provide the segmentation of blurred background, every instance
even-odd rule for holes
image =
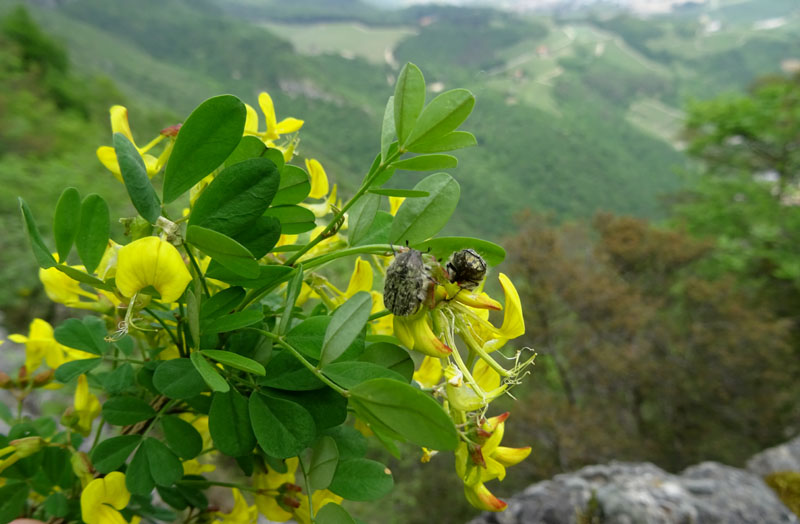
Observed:
[[[464,128],[475,133],[480,147],[458,152],[462,199],[446,234],[468,234],[504,244],[510,255],[499,269],[511,275],[522,295],[527,328],[524,342],[540,353],[533,373],[503,406],[512,412],[504,443],[533,446],[533,454],[492,491],[505,497],[536,481],[589,464],[617,460],[650,461],[671,472],[706,459],[740,467],[750,455],[797,435],[800,357],[800,8],[798,0],[556,0],[454,1],[439,5],[393,0],[49,0],[0,2],[0,332],[23,332],[34,315],[53,321],[66,313],[46,300],[21,226],[16,196],[23,194],[47,234],[54,205],[64,185],[102,194],[112,205],[125,206],[125,189],[98,163],[95,148],[110,144],[109,105],[127,105],[134,137],[145,142],[163,128],[179,122],[202,100],[217,93],[232,92],[255,107],[259,91],[271,93],[279,116],[305,119],[299,154],[319,159],[345,198],[353,192],[378,149],[383,108],[401,64],[411,60],[424,71],[431,97],[445,89],[465,86],[477,95],[476,109]],[[397,486],[390,499],[356,510],[367,522],[462,522],[472,517],[447,456],[419,465],[411,449],[405,461],[393,463]],[[410,188],[418,178],[407,172],[400,185]]]

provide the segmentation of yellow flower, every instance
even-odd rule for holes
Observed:
[[[479,483],[472,486],[465,486],[465,496],[468,502],[475,508],[485,511],[499,512],[504,511],[507,507],[507,503],[499,499],[488,490],[483,483]]]
[[[440,381],[443,373],[442,362],[440,358],[425,356],[418,370],[414,372],[413,377],[422,387],[431,388],[437,385]]]
[[[314,491],[312,495],[312,502],[315,515],[325,505],[329,503],[340,504],[343,498],[326,489]],[[312,520],[310,516],[309,506],[307,497],[300,497],[300,507],[295,510],[293,515],[298,524],[311,524]]]
[[[144,288],[152,286],[160,293],[162,302],[170,303],[176,301],[181,295],[192,278],[178,250],[169,243],[157,237],[149,236],[130,243],[119,250],[116,280],[117,287],[124,296],[131,297]]]
[[[289,134],[298,131],[303,125],[305,121],[290,117],[277,122],[276,115],[273,102],[270,96],[266,91],[259,94],[258,101],[260,107],[265,117],[266,123],[266,131],[264,137],[267,140],[277,140],[283,134]]]
[[[370,263],[358,257],[355,262],[354,269],[351,276],[345,295],[346,298],[350,298],[358,292],[363,291],[369,292],[372,288],[373,282],[373,270]]]
[[[125,475],[120,472],[113,472],[102,478],[97,478],[88,484],[81,494],[81,508],[82,518],[85,524],[128,524],[119,511],[125,508],[129,503],[131,496],[125,485]]]
[[[393,329],[394,317],[391,313],[376,319],[371,322],[371,333],[378,335],[393,335]],[[370,313],[373,314],[386,310],[383,300],[383,296],[380,292],[374,291],[371,291],[373,307]]]
[[[194,459],[190,459],[182,462],[183,470],[185,475],[202,475],[203,473],[212,472],[216,470],[216,466],[212,464],[201,464],[198,460]]]
[[[433,332],[428,320],[427,310],[423,308],[422,312],[409,317],[403,317],[395,315],[393,320],[394,334],[404,345],[410,349],[415,350],[432,357],[441,358],[445,357],[451,354],[453,350],[440,340]]]
[[[215,519],[214,523],[227,524],[256,524],[258,518],[258,514],[256,506],[249,506],[238,488],[232,488],[234,500],[234,506],[230,513],[225,514],[219,512],[215,515],[222,518]]]
[[[400,207],[405,200],[406,197],[395,197],[389,196],[390,212],[391,216],[395,216]]]
[[[120,105],[115,105],[110,108],[110,114],[112,133],[121,133],[132,142],[135,147],[135,142],[129,126],[127,108]],[[148,175],[151,177],[157,173],[166,162],[167,155],[163,154],[158,158],[146,153],[166,136],[160,133],[159,136],[142,148],[136,147],[142,157],[146,167]],[[110,170],[119,181],[123,182],[118,162],[114,148],[109,146],[102,146],[97,149],[96,153],[98,158],[105,167]]]
[[[334,184],[327,199],[320,203],[313,204],[301,203],[302,207],[309,209],[313,213],[315,217],[319,218],[324,217],[333,211],[333,206],[337,206],[337,185]],[[345,230],[345,227],[341,228]]]
[[[270,520],[278,522],[285,522],[292,518],[294,514],[288,510],[299,507],[299,501],[292,495],[300,490],[295,484],[295,473],[300,460],[296,457],[286,460],[287,473],[279,473],[269,468],[264,472],[254,472],[253,477],[253,486],[260,491],[255,495],[255,501],[259,512]]]
[[[96,396],[90,393],[87,379],[85,373],[79,376],[74,398],[74,412],[78,415],[77,430],[86,437],[90,433],[93,420],[101,413],[101,406]]]
[[[8,337],[13,342],[26,345],[26,358],[25,367],[28,374],[36,370],[44,360],[49,368],[55,369],[64,363],[69,361],[95,357],[96,355],[66,347],[58,343],[54,338],[54,331],[51,325],[44,320],[36,318],[31,322],[28,336],[13,334]]]
[[[315,159],[306,159],[305,162],[306,168],[310,176],[311,190],[308,197],[315,199],[319,199],[323,198],[328,194],[329,188],[329,183],[327,175],[323,167],[319,161]]]

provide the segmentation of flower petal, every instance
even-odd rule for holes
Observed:
[[[290,117],[284,119],[276,125],[276,130],[278,134],[287,134],[295,132],[299,130],[303,125],[305,121]]]
[[[246,111],[246,120],[244,130],[245,134],[252,134],[254,135],[258,133],[258,123],[259,118],[257,113],[255,109],[250,105],[245,103]]]
[[[509,339],[517,338],[525,333],[524,321],[520,299],[516,289],[510,279],[504,273],[500,273],[499,278],[505,294],[505,301],[504,320],[502,326],[499,331],[504,338]]]
[[[133,136],[129,125],[127,108],[120,105],[115,105],[110,108],[110,116],[112,133],[121,133],[132,142],[134,142]]]
[[[503,501],[497,498],[487,489],[483,483],[479,483],[469,487],[465,486],[465,495],[469,503],[476,508],[486,511],[499,512],[504,510],[507,508],[507,504]]]
[[[413,379],[422,386],[427,388],[431,388],[440,382],[443,372],[441,359],[433,357],[425,356],[418,370],[415,371],[413,375]]]
[[[350,279],[349,284],[344,296],[348,298],[360,291],[365,291],[369,292],[372,288],[373,280],[373,270],[370,263],[358,257],[356,260],[354,269]]]
[[[505,467],[510,467],[519,463],[529,456],[531,452],[531,447],[513,448],[500,446],[496,448],[492,456],[496,460]]]
[[[327,175],[323,167],[319,161],[315,159],[306,159],[305,164],[311,180],[311,190],[309,194],[309,198],[319,199],[324,197],[328,194],[329,188],[329,183]]]
[[[152,285],[160,294],[162,302],[173,302],[179,298],[191,280],[191,276],[178,250],[172,245],[158,237],[148,236],[137,240],[121,248],[118,254],[118,264],[116,278],[117,288],[126,296],[131,297],[142,289]]]
[[[395,216],[400,207],[405,200],[406,197],[397,197],[389,196],[390,212],[391,216]]]
[[[275,139],[279,138],[279,134],[277,132],[277,124],[273,101],[269,94],[266,92],[259,93],[258,102],[266,121],[266,138],[271,139]]]
[[[111,171],[120,182],[123,182],[115,150],[109,146],[101,146],[96,150],[96,154],[101,163],[110,171]]]

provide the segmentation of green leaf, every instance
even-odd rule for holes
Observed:
[[[209,432],[217,449],[228,456],[239,457],[251,453],[256,444],[255,436],[252,430],[248,405],[248,400],[234,388],[226,393],[214,393],[209,414]]]
[[[45,499],[43,506],[48,517],[63,517],[67,515],[69,510],[69,505],[66,496],[61,492],[54,492]]]
[[[505,248],[488,241],[469,237],[439,237],[411,245],[413,248],[424,251],[430,250],[431,254],[439,258],[448,257],[453,253],[467,248],[471,248],[481,255],[490,266],[494,266],[498,265],[504,261],[506,254]]]
[[[124,183],[132,203],[141,216],[151,224],[155,224],[161,213],[161,205],[158,197],[150,181],[144,161],[133,143],[124,135],[120,133],[114,133],[113,143]]]
[[[133,451],[139,444],[141,440],[141,435],[123,435],[101,440],[92,452],[90,458],[95,469],[102,474],[106,474],[116,470],[125,463],[127,459]]]
[[[477,142],[475,138],[471,133],[463,131],[454,131],[429,140],[422,140],[407,148],[409,152],[420,153],[434,153],[450,151],[468,147],[476,146]]]
[[[276,458],[289,458],[297,455],[301,452],[314,440],[316,433],[315,423],[308,411],[300,405],[290,401],[266,396],[260,393],[255,392],[250,396],[249,407],[250,417],[253,430],[259,445],[265,453]]]
[[[254,158],[237,163],[224,169],[199,196],[192,207],[188,226],[198,226],[218,232],[230,237],[235,236],[263,214],[275,197],[280,181],[280,176],[276,167],[272,161],[264,158]]]
[[[260,376],[265,376],[265,369],[261,364],[251,359],[229,351],[215,350],[209,349],[200,351],[203,355],[227,366]]]
[[[372,299],[370,294],[364,291],[359,291],[338,308],[333,314],[326,330],[321,352],[320,363],[324,365],[333,361],[345,352],[362,331],[368,319],[372,306]]]
[[[426,197],[429,196],[429,193],[425,191],[405,190],[399,189],[386,189],[383,188],[379,189],[372,189],[368,190],[368,193],[384,196],[391,197],[416,198]]]
[[[316,513],[315,518],[316,524],[356,524],[356,522],[342,506],[338,504],[326,504]]]
[[[257,278],[249,278],[243,277],[223,267],[212,262],[209,269],[206,273],[206,277],[221,280],[233,286],[239,286],[247,288],[260,288],[272,285],[276,285],[285,280],[293,273],[293,268],[280,265],[260,266],[260,272]]]
[[[329,387],[324,387],[310,391],[290,391],[273,389],[268,392],[270,396],[286,399],[303,406],[312,416],[318,433],[344,423],[347,417],[347,399]]]
[[[53,222],[53,229],[55,241],[57,248],[59,261],[66,261],[76,237],[80,222],[80,210],[81,204],[80,195],[77,189],[72,187],[68,187],[62,193],[56,206]]]
[[[315,222],[316,218],[311,210],[295,205],[289,205],[287,206],[277,206],[271,207],[266,211],[264,215],[276,218],[280,221],[282,234],[300,234],[312,229],[316,226]]]
[[[367,439],[357,430],[353,426],[341,425],[327,430],[323,433],[333,438],[336,442],[339,456],[339,460],[343,460],[353,458],[362,458],[366,454],[368,447]]]
[[[262,156],[271,160],[277,166],[279,171],[281,171],[284,169],[285,165],[284,153],[280,150],[276,148],[268,148],[266,152]]]
[[[265,366],[266,377],[258,380],[259,384],[274,388],[293,391],[305,391],[318,389],[324,387],[323,383],[288,351],[284,351],[276,352]]]
[[[107,393],[114,395],[119,394],[131,388],[134,384],[134,374],[133,367],[128,363],[124,363],[117,368],[106,375],[103,381],[103,386]]]
[[[460,194],[460,186],[451,176],[445,173],[439,173],[428,176],[418,183],[413,189],[430,192],[428,197],[413,199],[404,201],[397,213],[391,227],[390,242],[394,244],[403,244],[407,241],[412,244],[421,242],[431,237],[446,225],[457,205]]]
[[[22,514],[28,497],[29,489],[26,483],[22,482],[13,482],[0,487],[0,522],[6,523],[10,522],[18,517]]]
[[[407,383],[411,381],[414,371],[414,363],[407,351],[395,344],[386,342],[377,342],[369,345],[364,352],[359,358],[360,361],[373,363],[384,367],[397,373],[404,378]]]
[[[258,138],[254,136],[244,136],[233,151],[224,162],[224,166],[228,167],[235,164],[252,158],[264,157],[267,150],[266,145]],[[282,163],[278,168],[279,170],[282,166]]]
[[[110,222],[108,205],[102,197],[96,194],[90,194],[82,201],[80,216],[80,223],[75,242],[78,253],[88,273],[94,272],[107,248],[110,231]]]
[[[115,290],[114,286],[107,284],[103,281],[85,272],[70,266],[64,265],[56,265],[56,270],[57,269],[71,278],[80,282],[88,284],[96,288],[114,292]]]
[[[178,457],[164,444],[160,441],[151,437],[147,437],[144,441],[142,445],[146,452],[150,473],[155,483],[161,486],[170,486],[179,480],[183,477],[183,467]]]
[[[278,336],[284,334],[289,326],[293,308],[302,288],[304,274],[302,264],[298,264],[295,270],[295,274],[287,287],[285,303],[282,312],[277,332]]]
[[[292,328],[286,335],[286,342],[304,355],[316,360],[319,360],[326,331],[330,323],[330,316],[313,316],[304,320]]]
[[[311,188],[309,175],[306,171],[299,167],[291,165],[286,165],[280,174],[280,185],[272,203],[273,206],[289,205],[298,204],[307,198],[310,192]]]
[[[239,305],[245,297],[246,293],[241,287],[231,287],[220,291],[209,298],[203,301],[200,310],[200,320],[213,319],[229,313]]]
[[[378,211],[380,203],[380,196],[367,194],[365,195],[354,204],[349,212],[348,223],[348,241],[351,246],[355,245],[367,235]]]
[[[281,232],[281,224],[279,220],[273,217],[262,216],[248,224],[246,228],[237,234],[234,239],[250,251],[256,259],[260,259],[274,248],[280,238]]]
[[[339,457],[335,440],[331,437],[327,436],[322,436],[317,441],[313,448],[311,461],[308,472],[308,479],[312,489],[317,490],[326,489],[330,484],[335,472]]]
[[[360,384],[350,390],[350,405],[363,420],[370,423],[374,421],[417,445],[439,450],[454,450],[459,442],[455,427],[449,416],[431,396],[409,385],[390,379],[378,378]]]
[[[42,239],[32,214],[26,202],[21,198],[19,198],[20,207],[24,223],[25,223],[27,235],[37,262],[40,267],[46,269],[57,265],[56,261]]]
[[[419,116],[416,124],[405,142],[406,148],[411,148],[419,142],[436,140],[458,128],[464,122],[471,112],[475,103],[475,97],[467,89],[454,89],[440,94],[427,105]]]
[[[393,105],[395,130],[399,142],[402,146],[412,132],[425,104],[426,89],[423,75],[419,68],[412,63],[407,63],[400,72],[395,88]]]
[[[165,203],[170,203],[222,164],[236,148],[242,138],[246,117],[245,105],[233,95],[221,95],[209,99],[200,104],[191,114],[182,126],[178,134],[165,171],[163,194]]]
[[[329,364],[321,368],[324,374],[339,385],[347,389],[354,387],[361,383],[374,378],[385,378],[402,382],[407,383],[404,377],[394,371],[380,365],[368,362],[350,361]]]
[[[142,444],[133,456],[125,472],[125,478],[126,486],[131,493],[135,495],[149,495],[155,487],[155,483],[151,475],[147,452]]]
[[[187,399],[198,395],[206,389],[205,382],[190,360],[185,358],[179,358],[165,361],[157,367],[153,376],[153,386],[161,393],[172,399]]]
[[[221,233],[199,226],[188,226],[187,231],[186,241],[194,246],[230,270],[247,278],[257,278],[260,273],[259,265],[249,250],[231,238]]]
[[[388,156],[389,149],[394,140],[395,134],[394,109],[394,96],[390,96],[388,100],[385,108],[381,131],[381,161],[384,162]]]
[[[105,401],[102,408],[102,413],[107,422],[113,425],[125,426],[134,424],[154,417],[156,413],[152,407],[145,401],[136,397],[121,396],[117,397],[112,397]]]
[[[58,367],[55,372],[55,379],[60,382],[66,383],[78,377],[79,375],[87,373],[97,367],[102,362],[102,358],[92,358],[88,359],[84,359],[67,362]]]
[[[453,156],[444,154],[430,154],[417,156],[398,161],[393,163],[392,167],[399,169],[417,171],[422,171],[455,168],[458,164],[457,158]]]
[[[203,325],[201,330],[204,335],[216,333],[228,332],[245,327],[250,326],[260,321],[264,318],[264,314],[260,311],[256,310],[246,310],[219,317]]]
[[[389,235],[394,218],[392,215],[385,211],[378,210],[374,220],[365,236],[354,245],[386,244],[389,243]]]
[[[102,355],[110,349],[110,345],[105,339],[107,331],[103,320],[97,317],[88,316],[81,319],[72,318],[65,321],[54,330],[54,337],[56,341],[65,346],[98,355]]]
[[[219,373],[215,367],[211,364],[198,352],[194,352],[190,354],[190,359],[195,368],[212,391],[222,392],[226,392],[230,390],[230,387],[228,383]]]
[[[379,462],[363,458],[357,458],[339,461],[335,474],[328,489],[334,493],[348,500],[359,501],[368,501],[380,498],[389,493],[393,487],[393,479],[390,471],[385,465]]]
[[[202,451],[203,441],[199,432],[188,422],[174,415],[170,415],[161,418],[160,421],[167,444],[181,459],[191,459],[197,456]]]

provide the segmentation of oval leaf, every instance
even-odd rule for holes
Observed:
[[[380,204],[380,196],[367,194],[365,195],[354,204],[348,214],[348,228],[347,232],[349,245],[355,245],[367,235],[373,223]]]
[[[144,439],[142,446],[146,452],[148,464],[151,476],[153,480],[157,485],[164,486],[169,486],[180,480],[183,476],[183,467],[178,457],[164,444],[160,441],[151,437]]]
[[[295,205],[287,206],[275,206],[270,208],[265,212],[265,216],[270,216],[276,218],[280,221],[282,234],[299,234],[311,230],[316,226],[314,213],[306,208]]]
[[[322,436],[318,440],[314,447],[308,474],[309,481],[313,490],[318,490],[326,489],[330,484],[336,470],[339,457],[338,451],[335,440],[329,436]]]
[[[144,161],[133,143],[124,135],[120,133],[114,133],[113,143],[124,183],[132,203],[141,216],[150,223],[154,225],[161,213],[160,201],[149,179]]]
[[[92,464],[97,471],[103,474],[109,473],[117,469],[124,464],[131,453],[138,445],[141,440],[141,435],[123,435],[102,440],[91,453],[91,458]]]
[[[420,171],[434,170],[454,168],[458,166],[458,161],[456,157],[444,154],[432,154],[430,155],[422,155],[395,162],[391,165],[393,168],[405,170]]]
[[[280,176],[274,163],[270,160],[263,158],[253,158],[238,163],[224,169],[198,197],[192,208],[188,226],[200,226],[233,237],[262,215],[269,206],[276,194],[280,180]]]
[[[79,375],[87,373],[98,366],[102,362],[102,358],[92,358],[88,359],[84,359],[67,362],[63,364],[56,369],[54,377],[58,382],[66,383],[78,377]]]
[[[339,504],[325,504],[317,513],[315,516],[315,520],[316,524],[356,524],[356,522],[350,514]]]
[[[221,376],[215,367],[211,364],[198,352],[194,352],[190,355],[190,359],[195,368],[209,387],[214,391],[221,392],[226,392],[230,390],[230,387],[226,380]]]
[[[272,205],[276,206],[297,204],[305,200],[311,190],[310,178],[307,172],[299,167],[291,165],[286,165],[280,173],[280,183],[277,194],[273,200]]]
[[[392,197],[415,198],[428,197],[429,193],[425,191],[406,190],[398,189],[386,189],[382,188],[380,189],[372,189],[368,190],[368,193],[385,196]]]
[[[420,153],[434,153],[450,151],[477,145],[476,139],[471,133],[463,131],[454,131],[430,140],[422,140],[407,148],[409,152]]]
[[[407,148],[412,148],[418,142],[435,140],[453,131],[463,123],[472,111],[475,103],[475,99],[471,92],[465,89],[454,89],[440,94],[427,105],[419,116],[415,126],[406,140]]]
[[[251,394],[249,405],[251,424],[259,446],[269,455],[276,458],[288,458],[296,456],[306,448],[314,439],[316,432],[315,423],[308,411],[299,404],[283,399],[268,397],[260,393]]]
[[[341,386],[347,389],[354,387],[365,381],[377,378],[385,378],[407,383],[404,377],[392,370],[374,363],[368,362],[358,362],[349,361],[329,364],[323,367],[323,373],[329,378]]]
[[[126,426],[152,418],[156,414],[153,408],[145,401],[136,397],[119,396],[110,398],[104,402],[102,409],[102,414],[106,421],[113,425]]]
[[[260,321],[264,318],[264,314],[260,311],[254,310],[246,310],[217,318],[202,327],[202,334],[210,334],[227,332],[249,326]]]
[[[193,364],[187,358],[178,358],[163,362],[157,367],[153,376],[153,386],[161,393],[172,399],[187,399],[198,395],[206,389],[206,385],[203,379],[195,369]]]
[[[412,244],[421,242],[431,237],[445,226],[457,205],[460,194],[460,186],[451,176],[445,173],[438,173],[429,176],[418,183],[414,189],[428,192],[429,196],[404,201],[397,213],[391,227],[390,242],[396,244],[403,244],[407,241]]]
[[[107,333],[105,325],[101,318],[88,316],[81,319],[68,319],[60,325],[54,330],[54,337],[56,341],[65,346],[94,354],[101,355],[110,349],[110,345],[105,339]]]
[[[409,354],[406,350],[394,344],[386,342],[378,342],[368,346],[364,352],[359,358],[360,361],[373,363],[389,369],[397,373],[404,378],[407,383],[411,382],[414,371],[414,363]]]
[[[344,353],[361,332],[366,324],[372,307],[372,298],[368,292],[360,291],[354,295],[338,308],[333,314],[326,330],[321,352],[320,363],[324,365],[333,361]]]
[[[110,229],[109,209],[104,199],[96,194],[91,194],[84,199],[81,206],[79,229],[75,241],[78,253],[88,273],[93,273],[102,258],[108,244]]]
[[[155,485],[150,472],[149,462],[147,456],[144,446],[140,446],[127,468],[125,474],[125,478],[126,486],[132,494],[147,495],[154,489]]]
[[[195,457],[202,451],[203,443],[200,433],[188,422],[174,415],[161,417],[160,421],[167,444],[181,459],[191,459]]]
[[[384,116],[382,123],[381,134],[381,162],[385,162],[390,147],[393,142],[395,134],[394,111],[394,96],[390,96],[385,107]]]
[[[400,144],[404,144],[415,125],[425,104],[426,93],[424,77],[420,69],[412,63],[407,63],[400,72],[395,88],[393,104],[395,130]]]
[[[25,226],[27,235],[35,257],[40,267],[45,269],[58,265],[50,251],[44,243],[29,207],[23,199],[19,197],[20,208]]]
[[[209,432],[217,449],[228,456],[239,457],[251,453],[256,444],[255,436],[252,429],[247,399],[232,388],[229,392],[224,393],[214,392],[209,413]]]
[[[379,462],[363,458],[354,458],[340,461],[328,490],[348,500],[359,501],[367,501],[379,499],[390,492],[393,487],[393,479],[390,471],[385,465]]]
[[[170,203],[222,164],[234,150],[242,138],[246,117],[245,105],[233,95],[221,95],[209,99],[200,104],[191,114],[181,128],[177,136],[174,147],[165,171],[163,194],[165,203]]]
[[[67,187],[62,193],[57,203],[53,221],[53,229],[59,260],[65,261],[70,252],[79,228],[80,212],[81,202],[79,193],[77,189],[72,187]]]
[[[265,376],[265,369],[261,364],[251,359],[229,351],[213,350],[200,350],[203,355],[227,366],[260,376]]]
[[[228,269],[242,276],[249,278],[256,278],[260,273],[259,265],[249,250],[228,236],[213,230],[198,226],[188,226],[187,231],[186,241],[193,245]]]
[[[358,415],[367,422],[375,421],[415,444],[437,450],[454,450],[458,443],[458,436],[453,422],[449,416],[431,396],[407,384],[397,381],[383,378],[379,378],[362,383],[351,389],[349,402]]]

